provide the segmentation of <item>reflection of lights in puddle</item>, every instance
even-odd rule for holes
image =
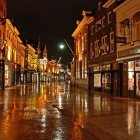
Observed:
[[[62,97],[60,95],[58,98],[58,102],[59,108],[62,108]]]
[[[39,110],[36,108],[31,107],[27,107],[23,109],[25,110],[23,111],[28,112],[35,112],[39,113]]]
[[[42,127],[46,127],[46,115],[42,115],[42,120],[41,118],[42,126]]]

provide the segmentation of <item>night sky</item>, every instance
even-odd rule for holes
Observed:
[[[64,50],[63,51],[58,49],[58,45],[62,42],[64,42],[63,39],[66,39],[70,46],[73,48],[73,39],[71,36],[76,27],[77,27],[76,22],[77,19],[80,20],[82,19],[82,10],[87,10],[94,11],[92,10],[96,7],[95,4],[95,0],[7,0],[8,14],[8,18],[9,18],[13,21],[13,25],[16,26],[20,33],[22,39],[31,41],[32,40],[37,41],[39,37],[42,43],[42,47],[43,49],[45,43],[48,51],[48,57],[50,58],[55,57],[53,58],[58,59],[61,55],[62,59],[62,63],[68,63],[72,60],[72,55],[68,47]]]

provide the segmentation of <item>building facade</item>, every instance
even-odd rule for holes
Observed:
[[[96,90],[109,93],[113,95],[118,95],[118,90],[116,85],[118,85],[118,64],[116,60],[117,56],[116,51],[116,15],[114,11],[113,13],[113,9],[119,5],[122,1],[112,0],[108,0],[104,2],[100,0],[98,2],[97,14],[96,14],[94,22],[90,26],[90,38],[89,67],[89,89],[92,90]]]
[[[26,79],[25,82],[27,83],[38,82],[39,76],[38,71],[37,73],[38,63],[38,56],[36,52],[36,48],[35,50],[32,45],[28,44],[26,46],[25,59],[26,57],[25,66],[25,76],[26,74],[25,79]]]
[[[4,76],[4,70],[5,72],[4,63],[4,55],[5,47],[4,49],[5,45],[5,37],[4,39],[5,35],[4,36],[5,32],[5,25],[4,27],[6,16],[7,18],[7,4],[5,0],[0,0],[0,89],[4,89],[4,82],[5,84],[4,79],[5,79]]]
[[[120,95],[130,97],[140,97],[140,1],[131,0],[127,0],[115,9],[113,10],[116,12],[117,26],[117,36],[121,39],[117,44],[117,60],[120,66],[119,66],[122,74],[120,76],[120,90],[119,88]]]
[[[74,32],[73,31],[72,37],[74,37],[75,49],[75,56],[74,60],[75,70],[75,85],[78,86],[82,87],[86,89],[88,88],[88,79],[87,74],[88,58],[88,50],[89,46],[88,39],[88,33],[89,29],[88,27],[89,23],[93,20],[93,17],[91,15],[92,13],[88,11],[83,11],[82,13],[83,17],[82,21],[77,21],[77,27]]]

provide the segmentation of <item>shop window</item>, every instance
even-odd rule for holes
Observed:
[[[135,66],[135,62],[133,61],[129,61],[128,64],[128,95],[130,96],[134,96],[134,74]]]
[[[102,87],[106,89],[111,89],[111,74],[109,73],[105,73],[103,74],[102,75]]]
[[[101,74],[100,73],[98,74],[94,74],[94,87],[101,87]]]
[[[135,71],[140,71],[140,60],[135,60]]]
[[[128,89],[129,91],[133,91],[134,89],[134,72],[128,72]]]

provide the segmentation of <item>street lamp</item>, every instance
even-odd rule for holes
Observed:
[[[65,42],[73,55],[74,55],[74,53],[72,49],[66,40],[65,38],[64,40]],[[65,45],[64,47],[64,44],[60,44],[59,47],[60,49],[64,49]]]

